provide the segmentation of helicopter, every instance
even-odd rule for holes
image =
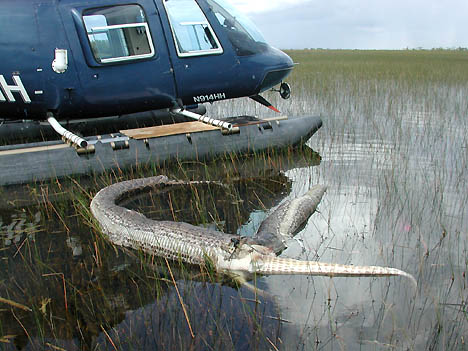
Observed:
[[[0,142],[12,138],[0,146],[0,185],[12,184],[82,173],[155,160],[160,162],[174,157],[191,159],[229,152],[248,152],[295,144],[308,140],[322,125],[321,117],[287,119],[284,115],[266,119],[249,116],[227,118],[206,116],[206,104],[227,100],[248,97],[274,111],[280,112],[260,94],[275,90],[284,99],[291,97],[291,88],[284,80],[296,65],[286,53],[269,45],[251,20],[225,0],[1,0],[0,5],[0,50],[2,57],[0,64]],[[172,129],[163,122],[159,130],[144,130],[140,122],[145,112],[156,112],[156,122],[161,122],[163,115],[178,116],[194,122],[178,123]],[[106,127],[105,132],[93,130],[94,134],[87,134],[78,128],[99,123]],[[136,121],[130,129],[117,125],[130,115]],[[41,141],[25,142],[21,137],[32,132]],[[52,133],[52,139],[60,135],[62,140],[51,140],[45,133]]]
[[[2,61],[0,65],[0,118],[7,120],[56,120],[87,119],[169,108],[183,111],[189,106],[242,97],[249,97],[275,110],[260,94],[281,83],[294,67],[292,59],[281,51],[270,46],[252,22],[244,15],[224,0],[140,0],[130,3],[126,0],[77,1],[73,0],[3,0],[0,4],[0,18]],[[282,97],[289,97],[291,88],[284,82],[281,87]]]

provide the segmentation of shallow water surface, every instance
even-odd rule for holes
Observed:
[[[357,350],[396,349],[425,350],[464,349],[468,330],[466,307],[467,292],[468,176],[466,170],[468,163],[468,85],[434,80],[421,81],[401,78],[403,70],[386,79],[341,73],[339,63],[334,66],[335,75],[331,79],[320,60],[313,78],[293,76],[296,95],[289,101],[272,100],[287,115],[321,114],[325,126],[307,143],[308,147],[241,158],[236,157],[203,163],[184,163],[157,169],[172,178],[219,180],[226,185],[180,188],[161,193],[156,191],[132,199],[126,206],[137,209],[154,219],[181,220],[243,235],[252,235],[269,212],[284,200],[301,195],[317,182],[329,186],[318,210],[281,255],[286,257],[350,264],[391,266],[411,273],[419,282],[416,290],[406,278],[333,278],[297,276],[259,277],[253,284],[265,292],[262,296],[217,275],[208,268],[191,267],[150,257],[141,253],[115,248],[101,237],[87,210],[91,196],[107,182],[153,174],[154,170],[133,171],[3,190],[0,214],[0,296],[28,307],[31,311],[3,303],[0,307],[0,349],[128,350],[181,349],[206,350],[289,350],[334,349]],[[246,100],[212,106],[208,113],[228,115],[235,111],[264,114],[263,110]]]

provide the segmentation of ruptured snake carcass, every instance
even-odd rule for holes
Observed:
[[[248,279],[255,274],[267,275],[282,274],[298,274],[337,277],[374,276],[403,276],[409,278],[415,285],[416,282],[412,275],[398,269],[378,266],[358,266],[296,260],[277,256],[300,226],[314,213],[326,189],[319,185],[313,187],[303,196],[284,202],[265,219],[254,236],[249,239],[208,229],[181,222],[151,220],[140,213],[118,205],[131,195],[151,189],[168,187],[178,185],[200,184],[200,182],[188,182],[169,180],[165,175],[116,183],[104,188],[98,192],[91,202],[91,210],[102,230],[109,240],[116,245],[142,250],[148,253],[193,264],[201,265],[209,261],[218,271]]]

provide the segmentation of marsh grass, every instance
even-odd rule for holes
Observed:
[[[142,166],[124,171],[118,169],[109,173],[32,184],[20,189],[12,187],[4,189],[5,193],[14,194],[16,198],[12,203],[6,198],[2,199],[2,221],[1,253],[4,264],[1,275],[0,294],[10,301],[0,315],[1,346],[8,350],[23,349],[61,348],[66,350],[111,349],[141,350],[156,347],[175,349],[261,348],[277,344],[280,326],[274,304],[266,300],[262,303],[248,290],[244,290],[231,279],[221,276],[208,266],[194,267],[176,261],[169,264],[183,300],[176,299],[174,280],[168,272],[166,261],[140,252],[124,250],[113,246],[103,237],[89,209],[89,203],[96,192],[104,186],[119,181],[158,174],[164,174],[173,179],[188,180],[216,180],[223,184],[178,187],[160,192],[154,191],[128,200],[126,206],[142,212],[151,218],[187,221],[195,224],[213,226],[235,233],[238,227],[248,221],[251,210],[263,212],[276,205],[289,190],[290,183],[279,173],[281,169],[319,163],[318,155],[304,148],[271,150],[249,158],[231,154],[208,162],[176,162],[171,164]],[[186,319],[193,328],[196,338],[191,339]],[[16,306],[31,306],[32,311],[28,312]],[[180,315],[182,304],[186,307],[186,316]],[[14,236],[5,236],[8,227]],[[34,229],[34,234],[25,232],[25,228]]]
[[[367,290],[356,281],[334,282],[337,287],[331,316],[315,306],[309,310],[316,316],[325,316],[337,325],[328,332],[317,317],[305,327],[320,340],[327,340],[338,347],[344,343],[351,348],[359,348],[388,347],[415,349],[464,349],[467,330],[466,316],[463,310],[466,298],[466,242],[468,227],[466,216],[467,192],[467,161],[468,57],[458,52],[435,51],[427,52],[332,52],[292,52],[296,61],[303,62],[295,73],[309,78],[293,82],[306,95],[303,100],[304,113],[323,114],[326,127],[310,141],[311,148],[319,151],[322,158],[321,167],[288,175],[293,178],[293,193],[308,186],[305,176],[329,185],[328,200],[322,204],[323,224],[318,219],[305,237],[307,250],[315,251],[322,261],[384,264],[402,268],[418,276],[419,290],[415,298],[404,286],[404,282],[393,280],[384,288],[381,282],[370,282]],[[361,303],[342,295],[345,284],[347,291],[361,291]],[[328,233],[321,240],[315,239],[318,233]],[[301,284],[316,291],[317,285]],[[306,340],[305,345],[313,345],[312,340]],[[297,248],[289,254],[296,254],[301,251]],[[371,327],[371,320],[375,320],[376,328]]]
[[[280,297],[280,307],[286,319],[295,320],[295,325],[284,334],[284,344],[290,345],[290,349],[446,349],[464,349],[468,330],[466,318],[467,219],[468,113],[468,57],[462,51],[352,51],[308,50],[289,52],[298,64],[289,80],[293,89],[293,99],[282,102],[275,94],[268,97],[283,113],[290,115],[321,115],[325,126],[309,141],[309,145],[320,154],[322,161],[319,167],[292,169],[284,173],[292,180],[291,197],[303,193],[312,183],[328,184],[328,191],[320,207],[320,212],[283,254],[292,257],[342,263],[391,265],[408,271],[418,277],[419,287],[416,297],[403,280],[343,279],[324,280],[299,277],[265,277],[271,292]],[[254,109],[247,100],[226,107],[226,111],[247,106]],[[218,105],[215,111],[223,111],[223,107]]]
[[[289,79],[294,91],[291,100],[283,101],[270,92],[267,96],[285,115],[321,115],[325,126],[307,143],[318,155],[307,148],[262,152],[247,158],[231,154],[210,162],[182,162],[159,165],[143,165],[127,170],[116,169],[104,174],[30,185],[20,189],[1,189],[0,296],[33,309],[31,313],[4,303],[0,305],[0,347],[6,350],[60,348],[68,350],[221,349],[291,350],[334,349],[364,350],[391,349],[426,350],[464,350],[468,331],[466,304],[468,177],[466,171],[468,164],[468,58],[465,53],[448,51],[335,51],[307,50],[288,53],[299,63]],[[186,320],[165,262],[143,253],[115,248],[104,239],[89,211],[89,201],[100,188],[113,182],[162,173],[173,179],[221,181],[225,186],[182,187],[171,192],[152,192],[133,199],[126,205],[156,219],[181,220],[234,232],[252,233],[268,211],[282,201],[304,193],[312,184],[321,183],[329,187],[317,214],[289,245],[283,256],[340,263],[389,265],[408,271],[418,279],[417,295],[407,280],[395,278],[336,279],[301,277],[262,277],[253,282],[275,297],[274,301],[233,285],[208,267],[192,267],[176,262],[169,262],[196,338],[191,337]],[[209,115],[224,116],[248,113],[263,116],[270,112],[247,99],[209,105]]]

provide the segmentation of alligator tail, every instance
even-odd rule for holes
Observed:
[[[309,275],[318,276],[341,277],[361,277],[370,276],[374,277],[389,276],[400,276],[408,278],[417,288],[417,281],[412,275],[401,270],[395,268],[376,266],[359,266],[324,263],[313,261],[302,261],[293,259],[269,256],[265,255],[257,259],[255,263],[255,272],[259,274],[268,275]]]

